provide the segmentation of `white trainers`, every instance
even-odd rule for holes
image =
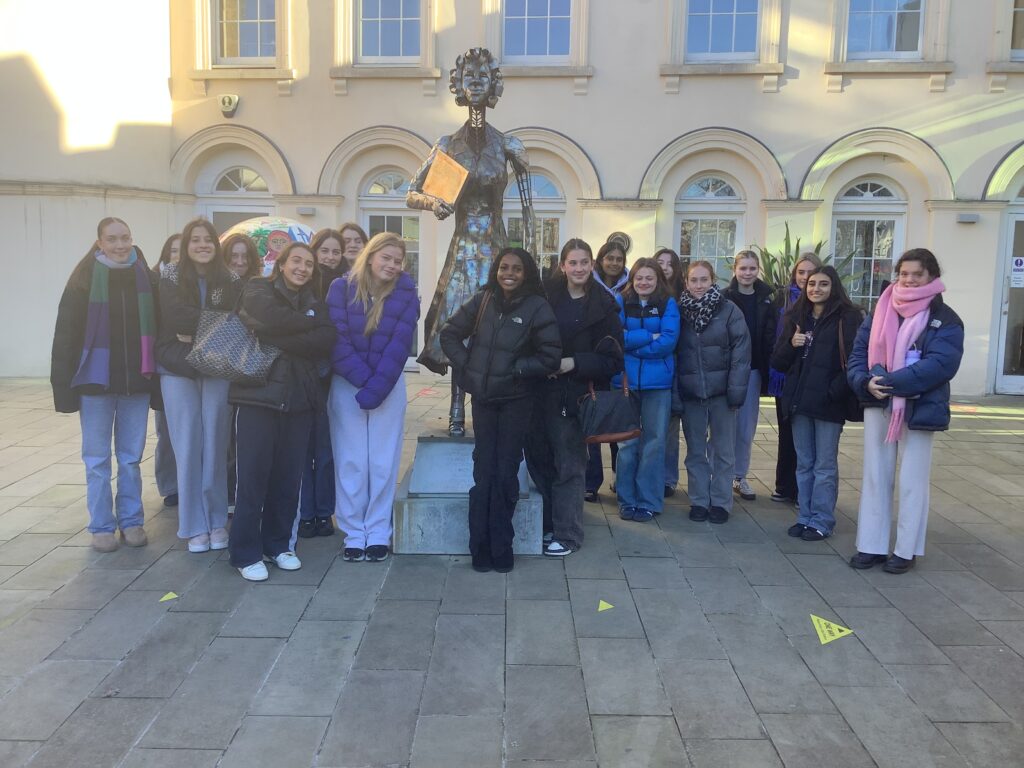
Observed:
[[[548,556],[557,557],[567,556],[573,553],[575,549],[569,545],[559,541],[557,539],[553,539],[544,549],[543,554]]]
[[[211,548],[210,535],[205,533],[190,538],[188,541],[188,551],[194,553],[200,553],[209,551]]]
[[[267,580],[269,575],[266,566],[261,560],[248,566],[237,568],[243,579],[248,581],[259,582]]]
[[[301,568],[301,562],[294,552],[287,551],[280,554],[272,558],[277,567],[283,570],[292,571],[297,570]]]
[[[746,478],[735,478],[733,481],[733,489],[735,493],[745,500],[751,501],[756,499],[756,495]]]
[[[209,548],[213,550],[223,550],[227,548],[229,539],[227,530],[223,528],[216,528],[209,534]]]

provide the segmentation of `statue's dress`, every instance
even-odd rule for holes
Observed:
[[[467,139],[472,127],[467,123],[455,133],[441,138],[410,184],[410,192],[422,193],[422,186],[435,154],[439,150],[449,155],[470,172],[454,211],[455,229],[430,307],[425,318],[425,343],[417,361],[432,371],[444,375],[450,363],[439,345],[439,331],[450,316],[486,284],[489,270],[494,257],[508,242],[502,215],[502,202],[508,179],[507,166],[511,162],[515,168],[526,168],[526,151],[520,140],[510,137],[485,124],[485,140],[479,151],[473,148]]]

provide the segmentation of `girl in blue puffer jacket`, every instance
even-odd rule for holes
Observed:
[[[636,394],[641,406],[642,435],[620,444],[616,471],[616,488],[621,519],[645,522],[663,510],[665,438],[670,413],[675,370],[674,358],[680,323],[678,306],[670,294],[663,272],[655,258],[641,258],[634,265],[622,294],[623,307],[620,311],[625,343],[625,374],[617,374],[612,381],[612,387],[621,388],[626,383]]]

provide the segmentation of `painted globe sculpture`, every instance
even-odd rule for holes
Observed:
[[[230,235],[241,234],[248,236],[255,242],[263,267],[263,275],[268,276],[278,255],[288,243],[295,241],[309,244],[314,232],[307,226],[295,220],[277,216],[263,216],[245,220],[233,226],[221,235],[222,244]]]

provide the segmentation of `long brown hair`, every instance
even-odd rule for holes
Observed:
[[[225,264],[230,265],[231,252],[235,244],[240,242],[244,244],[246,249],[247,270],[242,279],[246,280],[253,277],[259,277],[262,273],[262,265],[256,243],[248,236],[241,233],[236,233],[227,237],[222,245],[222,256]]]
[[[622,292],[623,301],[640,300],[634,285],[636,273],[642,268],[652,269],[656,277],[656,286],[654,291],[647,300],[651,304],[661,307],[670,296],[668,284],[660,264],[654,258],[642,257],[635,262],[629,272],[629,279]]]
[[[394,246],[401,250],[403,257],[403,267],[406,254],[405,240],[397,234],[389,232],[382,232],[370,239],[355,261],[349,274],[349,279],[356,289],[351,303],[360,302],[363,306],[367,317],[363,335],[370,336],[378,327],[386,298],[392,293],[401,275],[386,285],[378,295],[372,297],[372,275],[370,265],[373,256],[385,247]]]
[[[214,256],[208,265],[205,277],[211,287],[228,284],[235,276],[224,263],[218,232],[209,220],[202,218],[196,218],[187,223],[182,231],[178,266],[179,283],[195,303],[199,304],[199,274],[188,252],[188,246],[192,233],[197,229],[205,229],[212,239],[214,246]]]
[[[320,293],[321,274],[315,253],[308,244],[297,241],[292,241],[278,254],[273,265],[269,279],[274,282],[281,274],[282,268],[292,251],[300,249],[305,250],[311,254],[313,258],[313,271],[309,280],[304,287],[310,287],[313,291],[317,298],[321,298]]]

